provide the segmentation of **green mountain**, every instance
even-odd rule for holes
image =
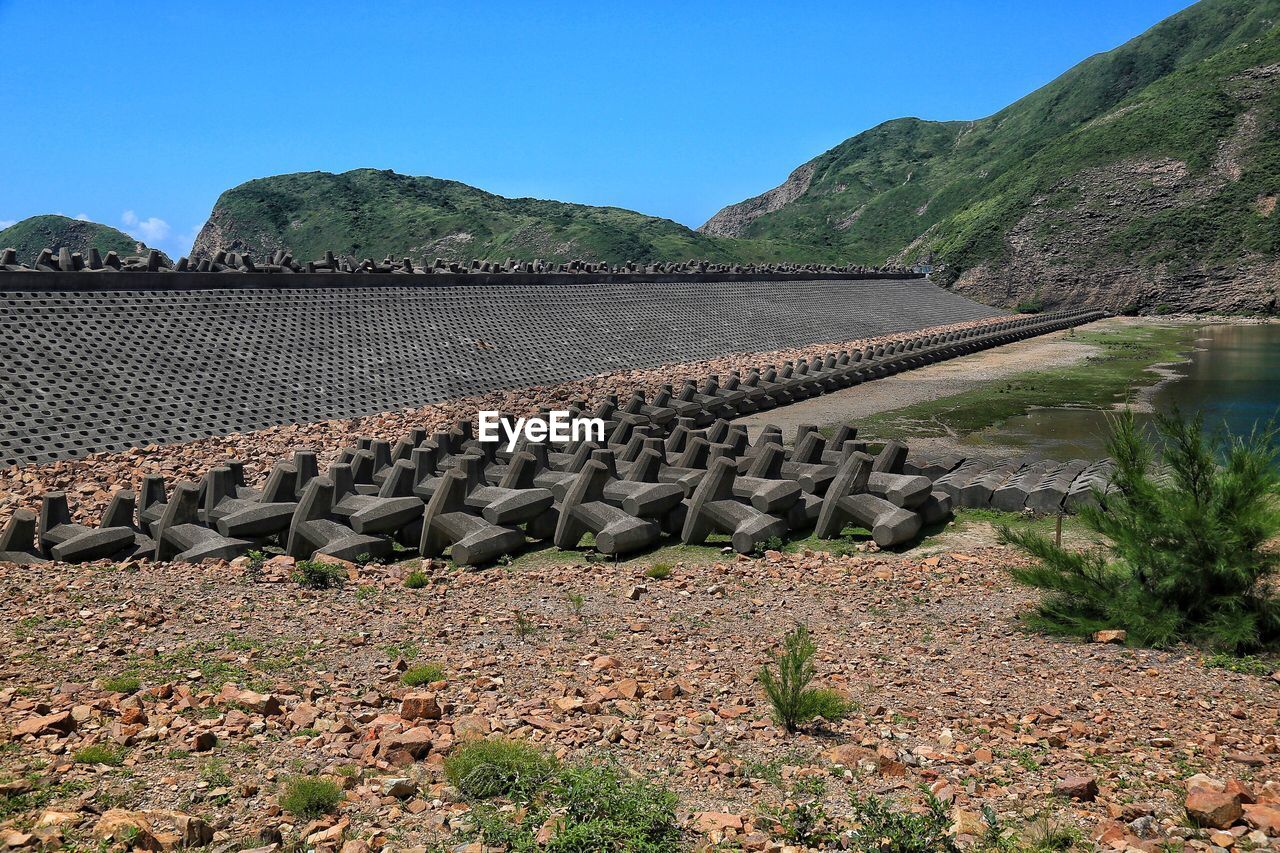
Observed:
[[[730,261],[747,252],[733,242],[705,236],[675,222],[614,207],[596,207],[527,198],[509,199],[455,181],[402,175],[390,171],[360,169],[338,174],[315,172],[280,175],[250,181],[222,193],[195,243],[192,256],[207,256],[220,249],[233,249],[263,256],[285,248],[301,261],[321,257],[326,250],[357,257],[478,259],[535,258],[559,262],[576,259],[611,262],[704,259]]]
[[[1148,310],[1196,309],[1275,310],[1280,271],[1280,217],[1275,212],[1280,178],[1280,0],[1203,0],[1115,50],[1089,58],[1054,81],[988,118],[960,123],[896,119],[852,138],[801,166],[779,188],[721,211],[699,229],[702,233],[768,245],[780,257],[879,264],[888,261],[934,263],[939,280],[986,302],[1072,304],[1084,301]]]
[[[43,249],[51,249],[55,255],[64,246],[86,255],[90,248],[97,248],[102,255],[114,250],[121,257],[147,253],[147,247],[132,237],[107,225],[50,214],[30,217],[0,231],[0,249],[11,248],[16,250],[19,263],[33,264]]]

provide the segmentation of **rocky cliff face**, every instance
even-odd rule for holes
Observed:
[[[816,163],[811,161],[794,170],[783,184],[758,196],[726,207],[697,229],[700,233],[726,237],[742,237],[753,220],[763,215],[779,210],[802,196],[809,189]]]
[[[1273,85],[1280,72],[1280,64],[1251,68],[1236,76],[1232,99],[1242,108],[1217,144],[1206,169],[1197,170],[1186,160],[1167,157],[1131,159],[1083,170],[1036,197],[1005,237],[1005,255],[963,272],[954,283],[958,292],[994,304],[1040,303],[1047,307],[1090,304],[1121,311],[1213,311],[1276,313],[1280,280],[1280,256],[1251,248],[1237,233],[1214,234],[1212,226],[1197,234],[1179,234],[1172,229],[1210,217],[1240,217],[1248,226],[1280,232],[1280,218],[1276,213],[1277,185],[1274,174],[1258,169],[1271,158],[1262,137],[1280,131],[1275,109]],[[1157,227],[1152,246],[1160,255],[1155,260],[1143,250],[1133,252],[1129,238],[1136,233],[1144,243],[1153,222]],[[1167,224],[1171,232],[1160,234],[1159,225]]]

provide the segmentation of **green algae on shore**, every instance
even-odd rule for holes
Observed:
[[[875,414],[859,421],[861,431],[870,436],[907,438],[955,436],[971,433],[1039,407],[1066,406],[1107,410],[1132,398],[1135,390],[1158,382],[1162,377],[1150,367],[1184,359],[1196,335],[1195,325],[1154,324],[1121,326],[1075,333],[1071,338],[1098,347],[1099,351],[1080,363],[1046,370],[1032,370],[985,384],[980,388]]]

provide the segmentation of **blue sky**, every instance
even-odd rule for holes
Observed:
[[[1188,5],[1187,0],[848,2],[492,2],[488,3],[200,2],[63,3],[0,0],[0,105],[0,223],[48,211],[82,216],[121,228],[175,255],[184,254],[221,191],[252,178],[287,172],[372,167],[459,180],[493,192],[626,207],[697,226],[722,206],[776,186],[796,166],[852,135],[891,118],[965,119],[986,116],[1049,81],[1092,53],[1111,49]]]

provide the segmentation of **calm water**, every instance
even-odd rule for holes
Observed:
[[[1176,367],[1177,378],[1161,387],[1153,397],[1154,408],[1170,412],[1175,406],[1187,413],[1202,411],[1210,428],[1225,423],[1233,433],[1248,433],[1256,423],[1280,417],[1280,324],[1248,326],[1220,325],[1201,327],[1190,362]],[[1096,458],[1105,455],[1106,413],[1096,410],[1052,408],[1038,409],[967,437],[963,443],[978,445],[998,444],[1022,448],[1053,459]]]

